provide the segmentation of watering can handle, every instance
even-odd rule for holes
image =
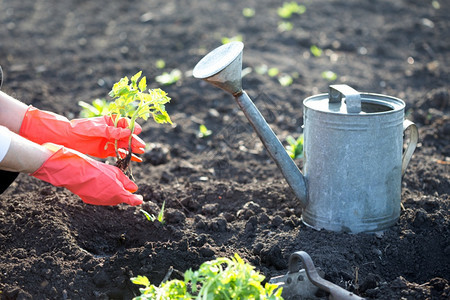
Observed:
[[[342,97],[345,96],[345,102],[347,109],[347,113],[355,113],[357,114],[361,112],[361,98],[360,93],[351,87],[345,84],[338,84],[334,85],[329,85],[329,103],[338,103],[342,101]]]
[[[404,132],[408,129],[410,129],[410,140],[405,151],[404,152],[402,158],[402,176],[403,176],[405,172],[414,151],[415,151],[418,141],[418,131],[417,127],[414,123],[410,121],[405,119],[403,123],[403,132]]]

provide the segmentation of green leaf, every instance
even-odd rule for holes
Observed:
[[[242,42],[243,41],[243,37],[242,35],[238,35],[230,38],[226,37],[222,37],[221,40],[222,44],[226,44],[234,41],[238,41]]]
[[[333,81],[337,79],[337,74],[333,72],[328,70],[329,71],[325,71],[321,73],[322,78],[323,78],[329,81]]]
[[[144,76],[144,78],[143,76],[139,82],[139,89],[142,93],[143,92],[146,90],[147,85],[146,76]]]
[[[150,282],[146,276],[142,276],[138,275],[137,277],[130,278],[130,279],[134,284],[143,285],[147,287],[150,285]]]
[[[306,12],[306,8],[304,5],[300,5],[294,1],[290,1],[292,2],[287,2],[283,3],[283,6],[278,8],[277,12],[280,17],[283,18],[288,19],[286,18],[291,18],[294,13],[300,15]]]
[[[201,124],[199,127],[198,137],[201,138],[205,138],[211,135],[212,133],[212,131],[207,128],[204,124]]]
[[[163,69],[164,68],[166,64],[164,60],[162,59],[158,59],[160,60],[157,60],[155,64],[156,68],[161,69]]]
[[[151,214],[146,211],[142,209],[140,209],[140,213],[141,211],[146,217],[149,221],[153,222],[157,219],[156,218],[153,214]]]
[[[278,75],[279,74],[279,70],[278,69],[273,67],[274,68],[270,68],[268,71],[268,75],[271,77],[274,77]]]
[[[242,13],[244,17],[249,18],[253,17],[255,14],[255,10],[252,8],[251,8],[245,7],[247,8],[243,8]]]
[[[138,80],[141,76],[142,75],[142,71],[139,71],[139,72],[132,76],[131,79],[132,85],[133,83],[136,84]]]
[[[318,57],[320,57],[322,54],[323,50],[316,46],[317,45],[312,45],[310,48],[311,53],[315,56]]]
[[[170,72],[171,73],[165,72],[158,76],[156,76],[155,80],[159,83],[165,85],[170,85],[175,83],[179,80],[181,79],[182,74],[180,70],[176,69],[175,69]]]
[[[286,74],[281,75],[278,79],[279,81],[279,83],[283,86],[288,86],[292,84],[293,83],[293,79],[290,75]]]
[[[157,220],[162,224],[163,224],[165,223],[164,216],[165,205],[165,201],[163,201],[163,203],[159,213],[157,217]]]

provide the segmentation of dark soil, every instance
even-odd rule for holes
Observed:
[[[288,257],[295,251],[305,250],[325,273],[326,279],[361,296],[373,299],[448,299],[450,295],[450,218],[449,213],[450,175],[450,98],[449,94],[450,70],[450,2],[439,0],[440,9],[433,8],[431,0],[391,1],[323,0],[305,1],[306,13],[292,16],[293,31],[279,32],[277,9],[284,1],[214,1],[208,0],[170,1],[2,0],[0,4],[0,62],[5,72],[4,91],[29,104],[74,118],[81,111],[76,101],[106,97],[113,83],[125,75],[131,76],[141,69],[156,88],[154,77],[178,67],[185,76],[175,84],[163,87],[173,99],[167,108],[177,126],[170,127],[149,122],[144,124],[141,136],[150,146],[142,164],[134,164],[133,173],[145,202],[140,208],[127,206],[103,207],[84,204],[76,195],[22,174],[0,199],[0,299],[130,299],[138,293],[138,287],[130,283],[130,276],[145,275],[157,285],[172,266],[175,270],[171,278],[208,260],[237,253],[269,278],[286,273]],[[337,233],[313,230],[302,223],[299,203],[229,94],[191,77],[191,70],[206,53],[220,45],[222,37],[232,37],[241,34],[245,44],[243,65],[254,70],[243,79],[242,84],[283,142],[288,135],[298,136],[302,129],[302,99],[327,91],[328,81],[320,75],[329,69],[338,75],[337,83],[345,83],[360,91],[378,93],[402,98],[407,103],[407,117],[419,126],[420,142],[403,179],[403,209],[398,223],[381,235]],[[258,74],[254,69],[263,64],[296,76],[292,85],[283,88],[276,78]],[[166,205],[166,225],[149,222],[139,209],[157,214],[164,200]],[[199,139],[196,134],[201,123],[214,132],[209,138]],[[319,58],[309,54],[311,44],[322,48],[324,52]],[[241,10],[246,7],[255,8],[254,18],[244,18]],[[154,67],[158,58],[167,62],[164,71]]]

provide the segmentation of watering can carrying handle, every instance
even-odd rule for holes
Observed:
[[[329,85],[329,102],[334,103],[338,103],[342,101],[342,97],[345,96],[345,102],[347,109],[347,113],[355,113],[357,114],[361,112],[361,98],[360,93],[351,87],[345,84],[339,84],[335,85]]]
[[[402,176],[403,176],[409,163],[413,153],[415,151],[418,141],[418,131],[417,127],[414,123],[410,121],[405,119],[403,123],[403,132],[405,132],[408,128],[410,132],[410,140],[405,151],[404,152],[402,158]]]

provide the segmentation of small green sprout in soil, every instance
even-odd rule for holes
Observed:
[[[133,132],[136,124],[136,120],[140,118],[146,122],[151,114],[155,122],[160,123],[173,123],[165,109],[165,104],[171,101],[164,91],[158,88],[147,90],[147,84],[145,75],[141,79],[142,70],[129,79],[125,77],[118,82],[114,84],[112,89],[108,95],[115,100],[109,106],[109,114],[115,116],[114,121],[114,126],[116,126],[120,118],[128,118],[128,128]],[[132,178],[132,174],[130,164],[132,154],[131,149],[132,135],[130,135],[127,155],[123,159],[120,155],[116,140],[115,147],[117,155],[117,159],[116,166],[120,168],[126,174]]]
[[[254,267],[244,262],[237,253],[232,259],[222,257],[203,263],[197,271],[188,270],[184,274],[184,280],[175,279],[163,282],[158,286],[152,285],[146,276],[138,276],[130,279],[135,284],[142,285],[145,287],[140,289],[141,295],[134,298],[134,300],[155,299],[183,299],[187,300],[192,299],[250,299],[273,300],[284,299],[281,297],[282,289],[278,285],[267,283],[264,286],[260,283],[265,279],[264,275],[260,274]]]
[[[291,18],[293,14],[298,14],[300,15],[306,12],[306,8],[304,5],[300,5],[296,2],[294,1],[290,1],[292,2],[287,2],[283,3],[283,6],[278,8],[277,12],[280,17],[286,19]]]
[[[280,71],[279,72],[278,68],[272,67],[273,68],[269,68],[267,72],[270,77],[275,77],[279,75]]]
[[[432,7],[437,10],[437,9],[441,9],[439,8],[441,7],[439,2],[437,1],[432,1]]]
[[[155,63],[156,68],[161,69],[165,68],[166,64],[164,60],[162,59],[158,59]]]
[[[249,8],[247,7],[242,10],[242,12],[243,16],[247,18],[250,18],[254,16],[255,14],[255,10],[253,8]]]
[[[333,81],[337,79],[337,74],[333,72],[328,70],[329,71],[325,71],[321,73],[322,78],[323,78],[329,81]]]
[[[268,66],[266,64],[262,64],[255,67],[255,69],[256,73],[262,75],[266,74],[268,70]]]
[[[238,41],[242,42],[243,41],[243,37],[242,35],[238,35],[230,38],[228,37],[222,37],[221,40],[222,44],[226,44],[234,41]]]
[[[182,76],[182,72],[178,69],[174,69],[169,73],[170,72],[165,72],[162,74],[158,76],[156,76],[155,80],[159,83],[163,85],[171,85],[175,83],[180,80]]]
[[[278,79],[279,83],[283,86],[290,86],[293,82],[293,77],[291,75],[287,74],[283,74],[278,77]]]
[[[293,28],[294,27],[292,22],[287,21],[283,21],[278,23],[278,31],[281,32],[291,31]]]
[[[153,215],[142,209],[139,210],[145,215],[145,216],[149,221],[153,222],[157,221],[161,223],[161,224],[165,224],[164,214],[165,208],[165,201],[164,201],[160,210],[157,216]]]
[[[202,124],[199,126],[199,130],[197,136],[200,138],[205,138],[211,135],[212,133],[212,131],[207,128],[204,124]]]
[[[109,114],[109,102],[105,99],[96,99],[91,103],[93,104],[90,104],[84,101],[80,101],[79,100],[78,105],[82,107],[80,114],[81,118],[88,118],[101,116]]]
[[[303,157],[303,147],[304,137],[302,133],[296,140],[294,137],[290,136],[287,137],[286,140],[288,143],[288,147],[287,145],[286,150],[289,155],[292,159],[301,158]]]
[[[320,57],[322,54],[323,50],[315,45],[312,45],[310,48],[311,53],[316,57]]]

